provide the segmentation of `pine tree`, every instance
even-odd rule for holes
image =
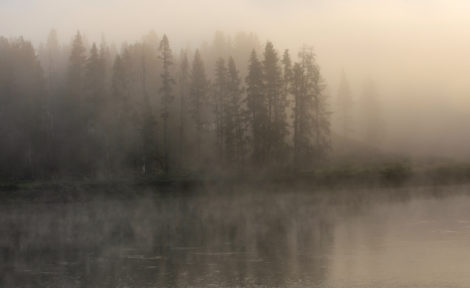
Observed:
[[[228,159],[235,161],[235,164],[242,164],[245,153],[246,122],[244,118],[244,110],[242,106],[243,101],[242,96],[243,90],[241,86],[241,80],[235,63],[232,57],[230,57],[228,63],[227,93],[228,97],[226,107],[228,117],[231,121],[227,121],[226,130],[227,151],[231,151],[232,155],[228,154]]]
[[[262,165],[266,159],[267,155],[266,142],[269,141],[267,137],[267,130],[269,122],[267,107],[267,102],[264,91],[263,74],[262,64],[260,63],[254,50],[253,49],[249,62],[248,75],[246,79],[247,89],[247,107],[249,115],[249,121],[251,129],[252,141],[251,139],[252,153],[252,158],[255,165]]]
[[[96,120],[104,103],[105,93],[106,88],[105,75],[105,66],[104,59],[100,55],[98,51],[97,47],[94,42],[89,54],[86,65],[85,70],[85,89],[87,97],[86,97],[92,107],[90,110],[92,119]]]
[[[70,97],[74,97],[78,98],[83,97],[84,82],[84,78],[86,59],[86,51],[82,39],[80,32],[77,32],[74,39],[72,43],[72,48],[69,60],[68,77],[68,90]]]
[[[293,71],[292,62],[290,57],[289,50],[285,50],[283,56],[281,63],[282,61],[282,72],[283,78],[282,85],[283,97],[285,100],[287,106],[289,103],[289,97],[292,83]]]
[[[294,65],[292,87],[291,91],[294,96],[294,139],[294,164],[296,169],[312,167],[315,161],[325,157],[327,149],[329,148],[329,114],[327,110],[325,98],[323,94],[324,86],[322,82],[319,70],[314,57],[312,49],[304,47],[299,54],[300,62]]]
[[[60,118],[64,119],[61,124],[59,139],[67,139],[68,141],[61,145],[61,158],[65,167],[66,171],[75,175],[83,175],[91,172],[91,166],[92,166],[88,142],[89,122],[89,109],[86,97],[86,84],[85,77],[87,60],[86,56],[86,52],[80,32],[77,33],[72,43],[72,48],[70,56],[67,77],[66,97],[64,97],[60,110]]]
[[[148,72],[147,56],[151,59],[151,55],[147,55],[149,51],[147,45],[143,45],[142,47],[140,63],[141,73],[141,90],[143,95],[143,99],[141,113],[141,147],[142,149],[141,154],[142,172],[144,175],[151,176],[157,169],[157,164],[159,161],[157,145],[158,141],[157,132],[157,122],[153,112],[152,102],[150,100],[147,84]],[[150,38],[154,40],[154,37]]]
[[[198,50],[196,50],[193,61],[191,73],[190,96],[190,110],[196,129],[196,140],[195,138],[196,154],[198,158],[201,154],[201,141],[203,130],[204,119],[203,110],[207,100],[208,86],[208,80],[207,80],[203,61]]]
[[[293,139],[294,167],[298,169],[300,165],[301,147],[308,145],[308,137],[304,137],[307,135],[302,135],[301,132],[304,129],[300,128],[301,124],[306,122],[301,121],[301,116],[306,117],[305,112],[300,110],[303,108],[302,103],[305,97],[306,93],[304,77],[304,70],[301,64],[295,63],[293,67],[292,81],[291,92],[293,96],[293,101],[294,105],[293,108]]]
[[[271,42],[268,42],[265,48],[263,66],[264,85],[268,108],[268,117],[269,121],[267,130],[268,136],[267,147],[269,160],[283,160],[286,155],[286,146],[285,141],[288,131],[286,115],[286,111],[287,101],[285,93],[282,92],[283,87],[281,69],[278,56]]]
[[[125,49],[123,56],[117,55],[114,61],[111,76],[110,98],[107,107],[107,111],[106,115],[109,122],[107,126],[108,142],[108,149],[106,149],[106,156],[108,167],[113,173],[120,169],[131,164],[130,157],[135,150],[135,145],[132,145],[136,138],[134,125],[132,115],[134,110],[130,98],[130,75],[127,51]]]
[[[180,102],[179,105],[179,156],[179,160],[180,168],[182,168],[184,164],[183,163],[186,157],[186,152],[185,147],[186,139],[185,137],[186,133],[185,129],[187,116],[187,103],[189,75],[189,63],[186,52],[182,52],[182,54],[180,57],[181,61],[179,69],[179,73],[178,82]]]
[[[231,119],[227,116],[228,111],[227,110],[227,76],[227,69],[223,58],[219,58],[216,63],[215,73],[216,72],[214,84],[214,96],[213,100],[214,108],[215,119],[216,139],[216,147],[218,156],[222,162],[225,162],[226,153],[230,153],[225,149],[227,139],[225,138],[230,136],[226,131],[228,123]]]
[[[163,69],[161,75],[162,85],[160,91],[162,94],[162,108],[163,128],[164,148],[163,146],[164,154],[163,164],[164,166],[164,171],[167,175],[169,171],[169,140],[168,123],[170,103],[173,101],[173,86],[175,82],[170,73],[170,68],[173,64],[172,55],[168,39],[166,35],[164,35],[160,43],[160,59],[162,62]]]

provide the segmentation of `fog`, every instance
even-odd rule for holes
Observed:
[[[468,9],[470,4],[464,0],[404,1],[338,0],[330,1],[280,1],[254,0],[228,1],[205,0],[201,1],[129,1],[123,0],[109,1],[67,1],[51,0],[37,1],[31,0],[23,1],[1,0],[0,5],[0,35],[7,37],[23,36],[37,45],[45,41],[48,31],[52,28],[58,29],[60,41],[67,44],[78,29],[91,41],[97,41],[104,35],[107,40],[118,45],[125,41],[131,42],[139,39],[150,30],[154,30],[160,35],[167,32],[175,50],[179,47],[197,47],[204,41],[212,41],[214,31],[224,31],[228,36],[240,31],[254,32],[259,36],[262,44],[266,40],[274,41],[279,49],[289,48],[293,51],[305,44],[314,46],[322,73],[327,82],[332,112],[336,113],[335,100],[342,70],[349,80],[354,105],[359,104],[365,80],[372,79],[378,88],[386,131],[381,142],[383,150],[421,156],[468,157],[469,153],[466,143],[469,139],[464,133],[464,125],[469,119],[470,104],[467,99],[470,88],[467,80],[470,70],[467,54],[470,50]],[[352,130],[358,133],[360,121],[355,120]]]
[[[470,50],[470,3],[463,0],[192,0],[80,0],[0,0],[0,287],[322,287],[469,287],[470,193],[470,135],[465,132],[470,119],[470,63],[467,55]]]

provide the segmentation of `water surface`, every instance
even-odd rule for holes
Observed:
[[[268,189],[253,189],[231,187],[212,189],[197,193],[144,193],[135,197],[98,197],[94,200],[78,201],[4,201],[0,206],[0,287],[263,287],[470,287],[470,196],[466,194],[468,187],[388,189],[384,191],[373,190],[329,191],[290,191],[286,188]]]

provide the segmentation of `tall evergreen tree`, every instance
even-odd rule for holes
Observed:
[[[70,55],[69,61],[68,76],[67,80],[68,84],[68,92],[71,97],[81,98],[83,93],[84,85],[84,79],[86,59],[86,50],[83,44],[82,36],[78,31],[72,43],[72,49]]]
[[[47,140],[49,144],[49,151],[46,152],[48,158],[50,162],[54,162],[53,158],[53,149],[52,145],[54,140],[55,122],[56,113],[55,112],[54,105],[59,93],[59,89],[61,77],[60,76],[59,62],[60,48],[56,30],[52,29],[50,32],[47,39],[45,50],[44,68],[47,81],[47,91],[44,105],[47,136]]]
[[[187,101],[189,81],[189,63],[186,52],[182,52],[180,57],[179,78],[178,76],[179,95],[180,99],[179,104],[179,158],[180,169],[184,166],[183,162],[185,158],[186,152],[185,147],[186,141],[185,137],[186,133],[185,129],[187,116]]]
[[[282,86],[284,97],[288,103],[290,91],[291,89],[290,90],[293,74],[292,68],[293,70],[291,58],[289,52],[289,50],[285,50],[283,56],[281,63],[282,61],[282,68],[283,82],[282,80],[283,85]]]
[[[263,164],[267,157],[266,141],[268,141],[267,132],[269,121],[269,116],[267,108],[268,104],[264,91],[263,72],[262,64],[259,61],[255,51],[253,49],[249,62],[248,75],[246,79],[247,91],[247,107],[249,114],[249,119],[251,130],[252,156],[253,162],[257,165]]]
[[[168,39],[166,35],[164,35],[160,43],[160,57],[162,64],[163,69],[161,75],[162,85],[160,91],[162,94],[162,107],[163,129],[164,146],[163,149],[164,157],[163,162],[164,168],[164,172],[168,175],[169,169],[169,140],[168,123],[170,103],[173,101],[173,86],[175,82],[171,75],[170,71],[171,65],[173,65],[172,53],[170,48]]]
[[[204,122],[205,122],[203,110],[207,100],[208,86],[208,81],[206,75],[204,64],[198,50],[196,50],[193,61],[191,73],[190,96],[190,109],[191,115],[193,119],[196,130],[196,137],[195,142],[197,157],[201,156],[201,142]]]
[[[308,121],[311,116],[309,110],[313,108],[306,105],[307,95],[304,68],[300,63],[295,63],[293,67],[291,92],[293,96],[293,142],[294,162],[294,166],[296,169],[300,168],[300,163],[301,157],[310,146],[311,128]]]
[[[230,136],[225,131],[227,127],[227,121],[231,121],[229,120],[226,114],[228,113],[226,105],[227,103],[227,69],[223,58],[219,58],[216,63],[215,73],[216,72],[214,84],[214,110],[215,118],[216,140],[216,147],[218,156],[224,163],[226,154],[225,148],[226,144],[226,136]]]
[[[149,72],[148,73],[147,52],[147,45],[142,46],[140,66],[141,70],[141,90],[143,95],[143,99],[141,113],[141,139],[142,173],[148,176],[154,175],[157,169],[159,159],[158,155],[157,122],[154,115],[152,104],[150,100],[148,89],[147,80]]]
[[[268,116],[269,121],[268,126],[268,139],[266,148],[270,158],[282,161],[286,155],[286,145],[285,141],[288,131],[286,115],[287,100],[284,92],[283,91],[282,73],[278,55],[271,42],[268,42],[265,47],[263,65],[264,87],[267,100]]]
[[[92,119],[96,119],[104,103],[106,87],[105,63],[99,52],[95,43],[93,43],[87,61],[85,69],[85,91],[87,96],[86,100],[90,102],[91,106],[93,107],[90,111],[92,115],[90,115]]]
[[[243,90],[241,86],[241,80],[235,63],[232,57],[230,57],[228,63],[227,95],[228,97],[226,107],[228,121],[227,121],[225,132],[226,130],[227,151],[229,152],[228,159],[237,162],[234,164],[242,164],[245,152],[246,122],[244,115],[243,102],[242,96]]]
[[[61,143],[61,154],[62,166],[66,172],[75,176],[79,176],[87,174],[91,172],[92,160],[88,153],[90,153],[88,144],[89,115],[86,98],[86,84],[85,77],[87,60],[86,56],[86,52],[80,32],[77,32],[73,40],[69,61],[67,76],[67,85],[66,89],[67,93],[62,102],[60,110],[60,118],[65,119],[61,123],[60,132],[58,138],[66,140]]]
[[[294,105],[294,161],[296,168],[311,167],[315,164],[314,162],[324,158],[329,147],[329,113],[327,109],[325,96],[323,93],[324,88],[318,66],[315,61],[313,50],[305,46],[299,54],[300,63],[295,65],[292,91],[295,100]]]

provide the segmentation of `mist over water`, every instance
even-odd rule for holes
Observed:
[[[346,191],[314,192],[305,190],[299,191],[271,188],[242,191],[235,186],[231,192],[213,188],[192,196],[187,194],[162,195],[139,191],[140,196],[123,199],[104,197],[82,202],[36,202],[10,201],[1,204],[0,241],[2,249],[0,284],[4,287],[283,287],[417,287],[467,287],[470,283],[467,269],[469,262],[468,248],[470,215],[467,208],[470,200],[467,193],[468,187],[393,189],[395,196],[390,197],[389,191],[375,190],[377,197],[370,197],[370,191],[364,192],[357,191],[353,198]]]

